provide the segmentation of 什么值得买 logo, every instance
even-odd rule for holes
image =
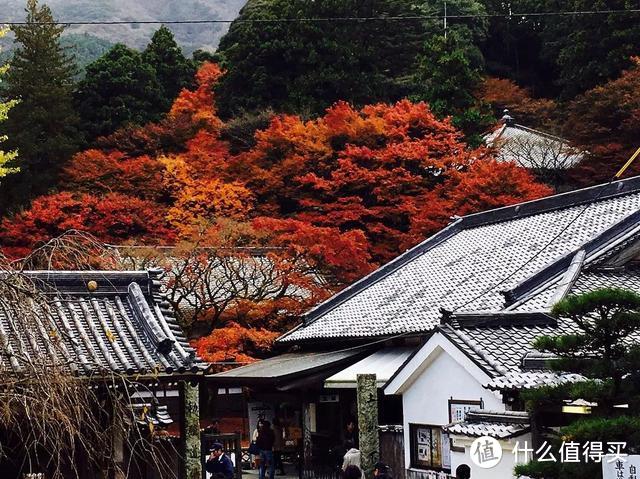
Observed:
[[[481,468],[487,469],[495,467],[500,461],[502,457],[502,448],[499,442],[494,438],[487,436],[483,436],[478,438],[472,443],[470,453],[472,462],[477,466]]]

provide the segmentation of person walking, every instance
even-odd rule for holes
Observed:
[[[471,471],[470,467],[466,464],[460,464],[456,469],[456,479],[470,479],[471,477]]]
[[[223,445],[218,442],[214,442],[210,450],[210,455],[205,464],[205,470],[214,476],[223,475],[225,479],[233,479],[234,475],[234,465],[230,458],[225,455],[223,449]]]
[[[347,421],[344,432],[344,443],[348,446],[347,449],[354,448],[358,449],[359,438],[355,419],[349,418]]]
[[[273,448],[274,462],[274,468],[279,469],[279,474],[283,476],[286,474],[284,469],[284,465],[282,459],[283,452],[285,445],[285,431],[281,421],[278,417],[275,417],[273,422],[274,442]]]
[[[253,432],[251,442],[249,448],[249,452],[251,456],[252,460],[252,464],[256,469],[260,469],[260,451],[256,443],[258,436],[259,431],[262,427],[265,418],[259,418],[256,427]]]
[[[345,454],[343,458],[342,470],[344,471],[351,466],[354,466],[361,470],[361,453],[358,449],[351,447]]]
[[[269,421],[264,420],[258,432],[256,443],[260,451],[260,460],[259,479],[265,479],[265,476],[267,465],[269,466],[269,479],[274,479],[275,475],[275,463],[273,453],[273,448],[275,440],[274,432]]]
[[[343,470],[342,477],[344,479],[361,479],[363,476],[362,470],[358,466],[354,465],[349,465]]]

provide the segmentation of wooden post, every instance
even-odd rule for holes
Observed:
[[[375,463],[379,460],[378,406],[376,374],[357,374],[357,399],[358,417],[359,445],[361,453],[361,466],[365,477],[372,477]]]
[[[112,447],[113,461],[115,464],[115,470],[113,474],[114,479],[126,479],[125,469],[126,470],[125,464],[124,449],[125,440],[124,431],[124,427],[122,423],[122,419],[113,409],[112,418],[112,429],[113,433],[112,440]]]
[[[201,448],[200,425],[199,402],[199,383],[194,386],[185,381],[181,387],[181,396],[183,416],[182,433],[182,439],[184,446],[183,477],[186,479],[201,479],[203,476],[202,469]]]

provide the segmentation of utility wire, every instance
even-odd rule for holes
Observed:
[[[619,179],[640,154],[640,146],[635,152],[616,174],[612,176],[608,182],[602,186],[599,192],[594,199],[586,204],[561,230],[546,243],[533,255],[520,265],[508,275],[495,284],[484,290],[469,300],[450,311],[451,314],[476,301],[506,282],[514,276],[538,257],[559,238],[594,204],[601,198],[608,186],[616,180]]]
[[[220,24],[241,23],[269,24],[280,23],[316,23],[339,22],[406,22],[430,20],[480,19],[495,18],[511,19],[516,18],[528,18],[584,16],[615,15],[640,14],[640,9],[620,9],[616,10],[592,10],[545,12],[519,12],[480,14],[462,14],[399,16],[380,16],[358,17],[354,16],[334,17],[281,18],[260,18],[212,19],[184,20],[116,20],[34,22],[18,21],[0,21],[0,24],[9,26],[32,25],[66,25],[70,26],[93,25],[131,25],[160,24],[170,25],[193,24]]]

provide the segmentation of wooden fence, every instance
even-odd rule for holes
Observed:
[[[390,473],[393,478],[398,479],[403,479],[405,470],[404,451],[404,445],[403,426],[380,426],[379,431],[380,457],[380,461],[386,463],[390,468]]]

